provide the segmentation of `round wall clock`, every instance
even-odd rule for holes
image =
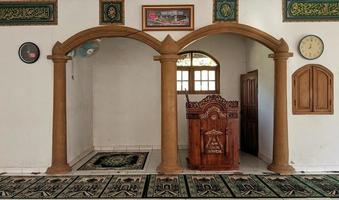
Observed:
[[[26,63],[29,64],[35,63],[39,58],[40,54],[40,51],[37,45],[31,42],[24,42],[20,47],[18,53],[21,60]]]
[[[319,37],[315,35],[307,35],[300,40],[299,47],[299,51],[301,55],[302,56],[306,59],[311,60],[313,60],[320,57],[322,54],[324,50],[324,44],[320,37]]]

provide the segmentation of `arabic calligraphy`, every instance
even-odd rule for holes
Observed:
[[[338,20],[339,18],[339,0],[286,0],[286,8],[285,19],[290,20],[288,19],[297,20]]]
[[[0,20],[14,20],[41,19],[49,19],[50,13],[49,8],[43,7],[39,8],[0,8]]]
[[[339,2],[333,3],[318,3],[320,2],[314,3],[307,3],[301,2],[303,3],[292,3],[290,9],[290,14],[294,16],[339,16]]]
[[[57,21],[56,16],[56,1],[49,1],[45,3],[40,2],[40,3],[25,2],[7,3],[0,3],[0,25],[14,25],[37,24],[56,24]]]
[[[214,21],[232,21],[234,22],[238,20],[237,18],[238,6],[238,0],[214,0],[214,14],[213,12],[214,17]]]

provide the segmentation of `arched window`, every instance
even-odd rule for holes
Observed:
[[[294,72],[292,77],[293,81],[292,93],[293,103],[293,114],[333,114],[333,74],[330,70],[325,67],[321,65],[315,64],[309,64],[300,68],[295,72]]]
[[[185,51],[187,52],[180,53],[180,57],[177,62],[177,91],[178,93],[201,94],[212,94],[219,93],[219,79],[220,66],[218,62],[211,56],[204,52],[198,51]]]

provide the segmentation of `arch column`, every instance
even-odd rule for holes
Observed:
[[[54,89],[53,96],[54,94],[53,111],[53,129],[52,152],[52,165],[47,170],[47,174],[51,174],[66,173],[72,170],[67,161],[67,149],[66,114],[66,64],[67,60],[71,59],[70,57],[62,55],[54,55],[52,56],[48,56],[48,59],[52,59],[54,64]]]
[[[285,174],[289,174],[294,172],[293,167],[289,163],[288,131],[287,106],[287,59],[293,56],[293,54],[288,52],[288,46],[287,50],[283,52],[277,52],[269,56],[274,59],[275,65],[275,87],[274,110],[274,124],[273,147],[273,158],[272,162],[268,167],[269,170],[279,173]]]
[[[177,102],[176,79],[176,74],[177,68],[176,64],[178,57],[179,59],[178,52],[179,50],[175,41],[168,35],[162,43],[160,50],[161,55],[154,58],[161,62],[161,162],[157,169],[158,173],[176,173],[182,171],[182,168],[180,167],[178,153],[178,138],[177,115]]]

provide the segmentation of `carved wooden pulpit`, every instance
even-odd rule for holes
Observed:
[[[186,102],[186,116],[188,120],[189,129],[189,149],[187,161],[189,169],[210,170],[231,170],[238,169],[239,165],[239,151],[238,147],[239,139],[239,105],[238,101],[227,101],[218,95],[210,95],[199,102]]]

